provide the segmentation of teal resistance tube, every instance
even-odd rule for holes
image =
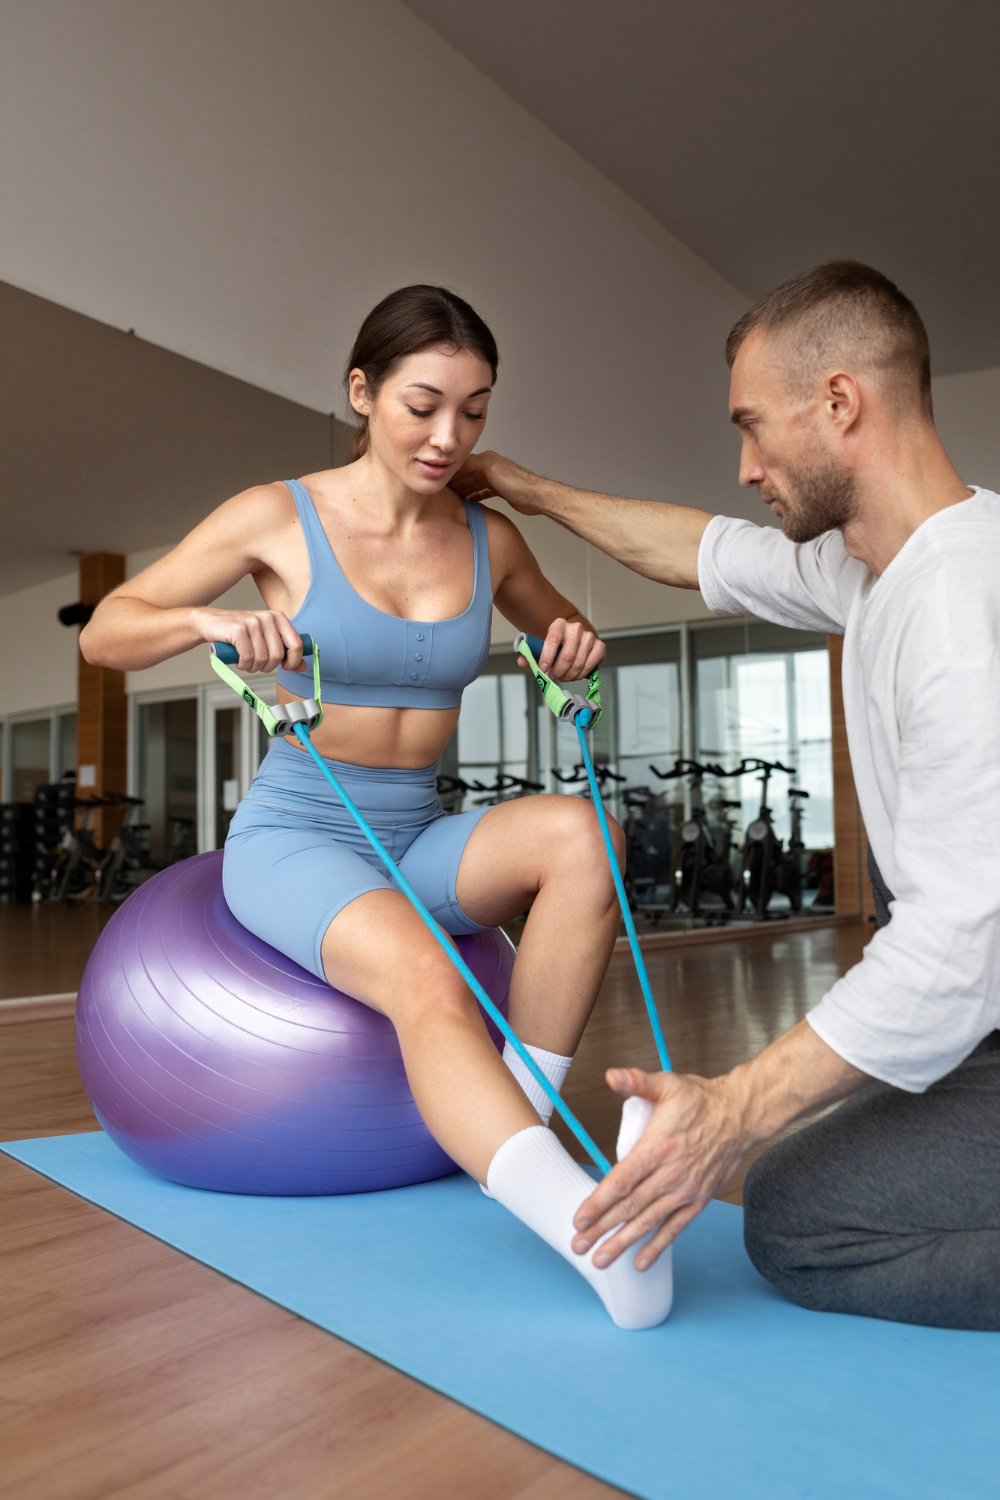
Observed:
[[[648,1015],[661,1068],[665,1071],[671,1071],[671,1064],[645,965],[606,818],[589,748],[583,726],[577,720],[576,727],[581,753],[618,897],[620,907]]]
[[[581,705],[573,716],[583,763],[587,776],[617,894],[619,904],[648,1015],[661,1068],[665,1071],[671,1071],[671,1064],[662,1029],[615,852],[585,732],[593,720],[593,709]],[[544,643],[540,638],[525,635],[524,639],[537,661]]]
[[[312,744],[308,727],[302,723],[295,723],[294,732],[303,747],[312,758],[392,877],[470,989],[480,1005],[510,1044],[586,1152],[604,1175],[610,1171],[611,1164],[542,1072],[460,955],[386,850],[319,753]]]

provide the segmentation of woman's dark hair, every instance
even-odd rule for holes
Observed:
[[[360,327],[345,370],[345,384],[348,388],[348,415],[357,424],[350,448],[350,460],[355,460],[368,451],[368,419],[352,410],[350,403],[349,376],[353,368],[364,372],[369,396],[374,400],[385,378],[404,357],[441,344],[456,351],[467,350],[479,355],[490,367],[492,382],[496,381],[499,359],[496,342],[489,328],[469,304],[446,288],[418,284],[402,288],[388,295],[370,311]]]

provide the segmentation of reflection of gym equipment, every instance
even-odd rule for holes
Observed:
[[[577,763],[570,772],[565,773],[553,767],[553,774],[558,781],[565,785],[581,784],[583,789],[579,795],[592,800],[587,772],[583,763]],[[605,763],[594,763],[593,768],[594,775],[603,800],[609,796],[608,783],[625,783],[628,778],[615,772]]]
[[[777,892],[786,895],[793,911],[800,912],[802,904],[802,855],[804,847],[801,836],[802,811],[801,802],[809,793],[793,787],[789,793],[792,816],[792,830],[787,852],[774,831],[772,811],[767,802],[769,781],[776,771],[795,776],[796,770],[781,763],[752,758],[744,759],[732,775],[760,772],[761,798],[757,817],[748,825],[744,842],[741,870],[741,909],[751,909],[759,919],[764,917],[773,894]]]
[[[655,904],[658,887],[669,885],[672,877],[672,833],[673,827],[672,808],[665,793],[656,793],[646,786],[627,788],[624,794],[624,815],[622,820],[626,844],[626,865],[624,880],[631,907],[635,910],[641,905],[644,912],[656,918],[666,908]]]
[[[509,773],[497,773],[492,786],[488,786],[478,779],[470,783],[461,777],[439,774],[437,778],[437,792],[448,812],[459,811],[465,797],[472,793],[483,793],[475,799],[473,805],[477,806],[492,805],[521,797],[529,793],[537,793],[545,790],[541,784]]]
[[[735,910],[734,892],[735,888],[731,856],[731,824],[724,818],[721,847],[714,836],[702,799],[702,783],[706,774],[723,777],[727,774],[720,766],[685,759],[676,761],[671,772],[662,772],[650,765],[652,773],[664,781],[688,776],[691,795],[691,812],[680,828],[680,849],[671,889],[670,910],[675,913],[682,904],[693,918],[702,915],[702,897],[710,892],[720,898],[727,913]]]
[[[153,875],[158,867],[152,860],[143,835],[148,833],[150,824],[138,822],[139,811],[143,805],[143,800],[120,793],[109,792],[103,797],[104,804],[125,809],[125,817],[112,839],[100,867],[98,901],[103,904],[114,904],[123,900],[138,886]]]
[[[671,860],[671,816],[664,794],[657,797],[647,788],[629,788],[625,798],[630,895],[634,907],[640,907],[655,920],[664,911],[719,921],[746,909],[763,918],[774,894],[785,894],[793,911],[801,911],[804,880],[805,847],[802,831],[807,790],[793,786],[789,790],[791,831],[787,849],[774,832],[772,811],[767,802],[769,781],[776,771],[795,776],[795,768],[756,758],[745,758],[730,771],[717,764],[678,758],[669,772],[650,765],[649,769],[662,782],[689,777],[692,809],[679,828],[677,857]],[[747,829],[740,847],[734,839],[735,820],[731,816],[743,803],[717,795],[705,808],[701,788],[705,775],[724,780],[760,772],[761,796],[759,811]],[[669,903],[664,907],[656,904],[657,887],[670,883]],[[717,896],[721,906],[705,906],[705,895]]]
[[[97,807],[106,805],[101,798],[96,796],[84,799],[74,798],[72,806],[80,812],[79,824],[69,827],[62,842],[53,853],[51,866],[45,879],[39,881],[39,890],[46,889],[48,901],[55,903],[77,902],[96,899],[100,885],[100,871],[105,852],[97,845],[89,826],[90,813]]]
[[[115,905],[158,870],[143,836],[150,825],[136,821],[143,800],[112,791],[84,799],[74,798],[67,805],[79,810],[80,818],[76,826],[68,827],[59,845],[39,859],[36,870],[36,899],[57,903],[96,902]],[[89,826],[90,814],[98,807],[125,809],[125,817],[106,850],[98,846]]]

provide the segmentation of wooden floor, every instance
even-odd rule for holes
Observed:
[[[619,1493],[256,1295],[0,1156],[0,1497],[5,1500],[347,1500],[590,1500]],[[859,955],[868,933],[860,924],[783,935],[778,931],[723,944],[663,949],[648,956],[651,976],[676,1068],[715,1075],[752,1054],[799,1018]],[[0,1141],[97,1128],[75,1073],[71,1018],[27,1021],[0,1027]],[[630,959],[616,956],[566,1089],[567,1097],[608,1153],[613,1147],[620,1108],[602,1083],[603,1068],[614,1061],[654,1066],[653,1051]],[[101,921],[99,912],[0,910],[0,998],[72,990]]]

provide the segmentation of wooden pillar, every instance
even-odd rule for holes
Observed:
[[[835,909],[838,914],[858,914],[866,919],[874,914],[874,904],[866,864],[867,836],[857,797],[848,747],[842,689],[842,664],[843,638],[837,634],[829,636],[834,818],[834,865]]]
[[[77,794],[84,797],[108,791],[126,792],[127,770],[127,706],[124,672],[87,663],[81,653],[78,662],[77,741]],[[125,560],[123,555],[99,553],[80,557],[80,602],[95,605],[109,592],[125,580]],[[121,815],[115,810],[98,808],[91,817],[90,826],[99,844],[105,845],[121,821]]]

